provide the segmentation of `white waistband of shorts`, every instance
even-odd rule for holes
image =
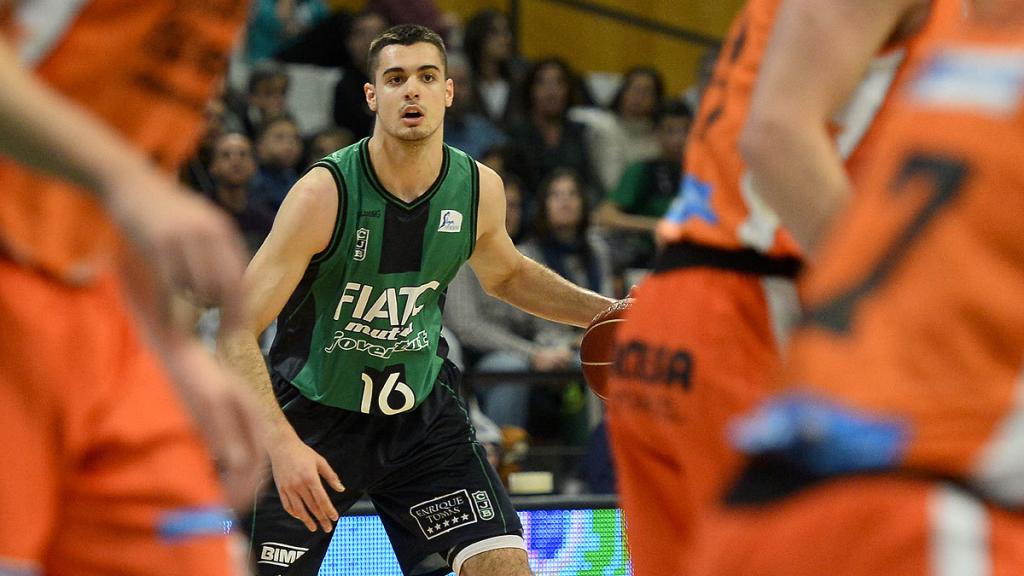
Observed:
[[[525,541],[520,535],[500,535],[473,543],[463,549],[457,554],[452,563],[452,567],[456,576],[459,576],[462,565],[468,559],[479,554],[493,550],[511,548],[526,550]]]
[[[42,574],[42,570],[40,565],[33,561],[0,556],[0,576],[33,576]]]

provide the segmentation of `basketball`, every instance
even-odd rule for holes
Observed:
[[[603,400],[607,400],[607,382],[610,370],[614,360],[614,345],[615,335],[621,323],[625,321],[623,317],[632,303],[632,298],[627,298],[618,301],[597,315],[591,322],[583,336],[580,345],[580,358],[584,377],[594,394]]]

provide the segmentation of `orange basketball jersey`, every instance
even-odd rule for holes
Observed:
[[[658,236],[667,243],[688,242],[729,250],[752,249],[772,257],[800,257],[800,249],[754,188],[736,144],[745,125],[758,71],[771,34],[779,0],[751,0],[734,22],[702,102],[687,145],[685,161],[685,176],[676,199],[658,227]],[[920,53],[921,46],[937,32],[958,21],[963,12],[964,0],[933,0],[926,24],[912,36],[881,52],[848,102],[832,121],[837,145],[850,170],[858,165],[873,147],[874,134],[870,127],[883,110],[889,89],[899,83],[900,77]]]
[[[817,394],[902,423],[909,430],[901,461],[910,469],[971,479],[994,499],[1024,503],[1024,248],[1021,221],[1024,203],[1024,28],[989,30],[974,25],[955,41],[941,43],[902,91],[881,134],[878,153],[847,214],[822,249],[820,263],[806,282],[807,316],[794,339],[788,380]]]
[[[247,3],[243,0],[146,0],[70,0],[66,2],[16,2],[1,26],[14,39],[24,61],[33,67],[43,82],[95,115],[168,170],[176,169],[193,150],[203,119],[203,107],[215,83],[225,70],[228,54],[247,15]],[[7,160],[0,160],[0,184],[5,198],[0,204],[0,246],[10,257],[67,279],[80,280],[109,255],[107,250],[114,236],[109,222],[95,201],[66,183],[28,171]]]

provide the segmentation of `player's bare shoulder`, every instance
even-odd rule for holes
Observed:
[[[333,174],[327,169],[319,166],[313,168],[300,178],[287,194],[278,212],[269,241],[286,239],[289,243],[302,245],[305,250],[310,250],[314,253],[325,249],[329,244],[333,235],[338,216],[340,200],[339,193],[339,186]]]
[[[479,181],[478,236],[482,236],[495,229],[504,230],[505,222],[506,200],[504,190],[504,184],[500,176],[492,169],[477,161],[479,172]]]

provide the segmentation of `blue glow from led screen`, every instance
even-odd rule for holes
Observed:
[[[536,576],[630,576],[632,572],[629,562],[621,513],[619,509],[551,509],[519,511],[532,566]],[[321,576],[403,576],[378,516],[347,516],[340,520],[320,571]]]

